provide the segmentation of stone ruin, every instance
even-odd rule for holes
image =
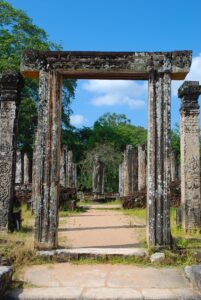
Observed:
[[[199,117],[199,109],[198,98],[201,93],[201,87],[197,81],[185,81],[178,91],[178,95],[181,100],[180,119],[180,140],[181,162],[181,202],[182,226],[185,231],[193,230],[201,228],[201,206],[200,183],[200,140]]]
[[[124,159],[122,163],[120,164],[119,169],[119,192],[120,196],[128,196],[133,193],[133,192],[138,190],[138,153],[136,149],[134,149],[132,145],[127,145],[126,149],[124,152]]]
[[[17,124],[18,110],[20,102],[21,95],[21,91],[23,84],[23,80],[20,74],[15,72],[10,73],[6,73],[0,74],[0,230],[12,230],[13,226],[13,220],[12,216],[14,196],[15,177],[15,173],[16,149],[16,138]]]
[[[189,71],[192,57],[191,51],[158,52],[79,52],[35,51],[30,50],[24,52],[21,64],[21,71],[24,77],[39,78],[39,92],[38,123],[35,136],[33,178],[32,188],[35,205],[35,249],[48,249],[57,248],[58,242],[58,206],[60,191],[60,161],[61,127],[61,87],[63,78],[88,79],[113,79],[148,80],[148,130],[147,153],[147,242],[150,247],[157,246],[171,246],[170,218],[170,188],[171,177],[170,154],[170,108],[171,80],[184,80]],[[199,158],[198,127],[198,106],[196,102],[200,93],[200,85],[196,82],[187,82],[179,90],[179,96],[182,100],[181,117],[181,169],[183,222],[186,228],[200,226]],[[0,222],[1,230],[10,228],[11,221],[15,171],[15,137],[17,110],[20,100],[20,93],[23,81],[18,73],[0,74],[0,194]]]
[[[15,184],[22,184],[26,185],[30,183],[30,175],[29,177],[30,171],[30,165],[29,158],[27,153],[22,153],[21,151],[17,150],[16,153],[16,167],[15,180]]]
[[[146,197],[147,191],[146,193],[147,181],[147,144],[138,145],[138,151],[134,150],[132,145],[127,145],[126,149],[124,152],[124,158],[123,162],[119,166],[119,196],[123,199],[129,201],[129,208],[133,207],[132,206],[132,202],[133,201],[137,202],[133,204],[134,207],[142,207],[146,207]],[[171,182],[175,184],[170,186],[173,189],[180,189],[179,168],[178,166],[175,152],[171,151],[170,154],[170,172]],[[128,149],[132,150],[131,155],[128,155]],[[128,184],[129,180],[131,182],[135,182],[135,184]],[[140,200],[140,202],[137,201]],[[125,205],[126,208],[126,202]]]
[[[100,195],[104,193],[104,163],[103,163],[98,155],[95,155],[93,162],[92,180],[92,191],[94,195]]]
[[[73,161],[73,155],[72,151],[68,150],[67,146],[63,144],[62,149],[61,157],[60,176],[60,185],[66,188],[76,188],[77,186],[77,166]]]

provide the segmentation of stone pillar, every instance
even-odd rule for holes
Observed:
[[[77,165],[78,164],[74,163],[73,170],[73,177],[74,187],[77,188]]]
[[[124,194],[124,189],[123,191],[124,186],[123,171],[123,161],[119,166],[119,195],[121,198]]]
[[[135,149],[134,149],[132,145],[127,145],[126,149],[124,152],[124,158],[122,170],[123,174],[123,186],[124,196],[128,196],[132,194],[133,192],[138,190],[138,151]]]
[[[72,188],[76,188],[76,165],[73,161],[73,155],[72,151],[68,151],[67,156],[67,187]]]
[[[16,184],[22,184],[22,155],[21,151],[16,151],[16,166],[15,181]]]
[[[171,84],[171,77],[169,73],[163,73],[151,72],[149,79],[149,92],[148,115],[148,137],[147,160],[147,170],[148,174],[147,179],[147,240],[149,247],[154,246],[171,246],[170,221],[170,106]]]
[[[93,193],[98,194],[103,194],[104,192],[104,164],[97,155],[96,155],[94,159],[93,166],[92,181],[92,185]]]
[[[35,176],[34,181],[35,187],[33,187],[35,206],[35,248],[40,249],[52,249],[57,247],[58,243],[58,208],[60,192],[60,159],[61,145],[60,147],[61,139],[61,93],[62,77],[55,71],[44,72],[46,71],[40,71],[39,80],[39,96],[38,121],[35,148]]]
[[[29,161],[28,154],[26,153],[24,153],[24,158],[23,163],[24,173],[23,171],[24,177],[24,184],[29,184],[30,180],[29,179]]]
[[[201,228],[201,212],[200,177],[200,152],[199,129],[199,109],[198,98],[201,93],[201,87],[197,81],[185,81],[179,89],[178,91],[178,95],[181,99],[180,120],[180,140],[181,162],[181,199],[182,221],[182,226],[186,232],[192,229]]]
[[[0,74],[0,230],[12,230],[12,214],[13,206],[14,188],[15,182],[16,160],[16,140],[17,120],[18,108],[20,101],[21,87],[22,89],[23,82],[20,74],[13,72],[8,73],[4,73]]]
[[[171,166],[171,180],[172,182],[176,181],[178,177],[177,170],[176,156],[175,152],[171,151],[170,157],[171,163],[170,162]]]
[[[138,148],[138,190],[140,191],[146,188],[146,146],[144,145],[139,145]]]
[[[62,145],[61,158],[60,175],[60,183],[63,187],[67,187],[67,177],[68,161],[68,152],[67,145]]]

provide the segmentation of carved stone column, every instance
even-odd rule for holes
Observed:
[[[140,191],[146,188],[146,146],[144,145],[139,145],[138,148],[138,190]]]
[[[29,158],[27,153],[24,153],[24,159],[23,163],[24,171],[24,184],[28,184],[30,182],[29,177]]]
[[[60,189],[60,159],[61,145],[60,147],[61,139],[61,86],[62,82],[61,77],[57,72],[51,71],[50,72],[40,71],[39,84],[39,97],[38,120],[35,148],[35,176],[34,181],[35,187],[33,187],[35,206],[35,248],[42,249],[49,249],[56,248],[58,243],[58,208]]]
[[[16,184],[22,184],[22,155],[21,151],[16,151],[16,166],[15,181]]]
[[[62,145],[61,155],[61,159],[60,176],[60,183],[63,187],[67,187],[67,175],[68,169],[67,171],[68,167],[68,152],[67,145]]]
[[[98,156],[95,156],[93,164],[92,182],[93,187],[93,193],[98,194],[103,194],[104,192],[104,164],[100,159]]]
[[[16,137],[17,121],[18,107],[20,102],[20,98],[21,90],[23,82],[20,74],[13,72],[11,73],[4,73],[0,74],[0,230],[8,230],[12,229],[12,213],[13,207],[14,187],[15,181],[16,159]]]
[[[170,74],[166,73],[159,74],[155,72],[151,72],[149,80],[149,92],[148,115],[148,137],[147,160],[147,169],[148,175],[147,180],[147,241],[149,246],[171,246],[170,221],[170,187],[169,189],[170,181],[170,105],[171,83],[171,79]]]
[[[172,182],[176,181],[178,177],[177,170],[176,156],[175,152],[171,151],[170,157],[171,163],[171,180]]]
[[[127,145],[126,149],[124,152],[124,158],[122,170],[123,174],[123,184],[124,196],[128,196],[133,193],[133,192],[138,190],[138,153],[136,149],[134,149],[132,145]]]
[[[198,98],[201,93],[201,87],[198,82],[190,81],[185,81],[179,89],[178,91],[178,95],[181,99],[180,120],[180,140],[181,162],[181,198],[182,220],[182,225],[185,231],[188,231],[192,229],[201,228],[201,206],[200,183],[200,153],[199,130],[199,109]]]

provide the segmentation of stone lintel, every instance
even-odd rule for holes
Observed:
[[[185,81],[181,86],[178,91],[178,95],[180,99],[181,97],[181,111],[188,111],[196,109],[197,110],[199,109],[198,98],[200,94],[201,96],[201,86],[198,81]]]
[[[48,71],[53,70],[60,72],[63,76],[63,78],[98,79],[123,79],[148,80],[150,71],[156,71],[160,73],[171,73],[171,79],[176,80],[183,80],[189,71],[191,65],[192,55],[191,51],[154,52],[102,52],[58,51],[46,51],[26,50],[23,54],[21,64],[21,72],[26,77],[38,77],[40,70]]]
[[[13,101],[18,102],[20,99],[21,88],[23,87],[23,78],[19,72],[4,72],[0,74],[0,101]]]

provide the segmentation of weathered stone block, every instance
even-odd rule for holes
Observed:
[[[11,73],[4,73],[0,74],[0,230],[7,230],[12,229],[12,212],[13,208],[14,186],[15,182],[16,160],[16,137],[17,123],[18,107],[20,102],[21,90],[23,83],[22,77],[19,73],[13,72]]]
[[[146,178],[147,174],[146,169],[146,145],[139,145],[138,148],[138,190],[140,191],[146,188]]]
[[[34,184],[32,190],[35,203],[35,248],[46,249],[56,248],[58,240],[58,208],[60,193],[60,155],[61,133],[61,76],[56,72],[45,72],[41,71],[39,83],[39,98],[38,121],[35,148],[35,176],[33,180]]]
[[[7,287],[11,281],[12,279],[13,270],[12,267],[8,266],[0,266],[0,299],[1,297],[4,293]]]
[[[149,246],[166,246],[170,247],[171,243],[170,224],[170,112],[170,103],[171,81],[171,77],[169,73],[159,74],[155,72],[150,74],[149,85],[148,125],[148,133],[147,166],[147,170],[148,174],[147,179],[147,238]]]
[[[138,79],[145,80],[149,78],[149,73],[152,71],[157,71],[160,73],[166,72],[170,74],[171,79],[178,80],[184,79],[189,70],[191,63],[192,55],[192,51],[157,52],[90,52],[68,51],[46,51],[26,50],[23,55],[21,63],[21,70],[26,77],[38,77],[40,70],[48,71],[55,70],[59,70],[64,77],[69,78],[78,78],[82,79],[86,78],[103,79]]]

